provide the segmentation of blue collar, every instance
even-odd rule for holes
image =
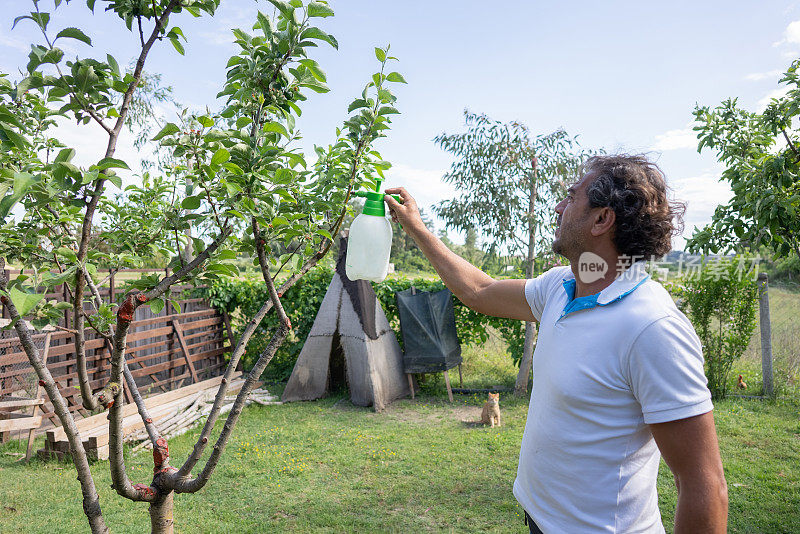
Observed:
[[[620,300],[631,293],[650,277],[645,270],[645,262],[641,261],[635,263],[619,276],[607,287],[596,294],[575,298],[576,281],[572,272],[562,283],[567,296],[567,302],[559,319],[573,312],[600,306],[604,306]]]

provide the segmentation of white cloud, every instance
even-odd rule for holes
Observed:
[[[759,100],[756,105],[756,111],[760,113],[764,111],[769,104],[773,98],[779,98],[785,96],[789,90],[789,87],[784,86],[772,90]]]
[[[104,157],[108,141],[108,135],[101,127],[94,122],[84,125],[78,125],[74,121],[60,118],[51,134],[68,147],[75,149],[76,153],[72,163],[84,168],[96,163]],[[116,169],[123,182],[123,188],[127,185],[138,182],[134,174],[141,173],[140,160],[140,151],[133,146],[133,136],[124,128],[117,143],[114,157],[125,161],[130,167],[131,171]],[[113,184],[109,192],[116,193]]]
[[[16,39],[0,34],[0,46],[12,48],[24,52],[30,51],[30,45],[24,43]]]
[[[768,71],[767,72],[753,73],[746,75],[744,79],[748,81],[759,81],[767,79],[777,79],[777,77],[781,75],[783,71],[779,69]]]
[[[650,148],[657,151],[666,151],[682,149],[696,149],[698,142],[696,132],[693,131],[694,122],[690,122],[686,128],[670,130],[664,133],[656,135],[654,145]]]
[[[720,172],[707,172],[700,175],[668,181],[669,185],[673,190],[674,197],[680,201],[686,202],[687,208],[684,217],[684,227],[683,237],[691,236],[695,227],[701,228],[711,222],[712,216],[717,206],[722,203],[726,203],[731,197],[732,192],[728,183],[719,180]]]
[[[800,20],[789,23],[787,27],[785,33],[784,41],[788,43],[796,44],[800,44]]]

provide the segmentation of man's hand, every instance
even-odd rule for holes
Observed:
[[[425,226],[421,218],[418,207],[415,200],[403,187],[398,188],[390,188],[385,190],[386,196],[384,197],[388,205],[393,222],[400,223],[406,232],[412,234],[425,228]],[[399,194],[402,200],[402,204],[396,201],[390,194]]]

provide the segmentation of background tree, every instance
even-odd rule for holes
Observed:
[[[763,113],[752,113],[740,108],[736,99],[727,99],[714,109],[704,106],[697,106],[694,112],[699,141],[698,151],[708,148],[715,151],[717,159],[726,166],[720,177],[730,184],[733,194],[730,201],[717,207],[710,224],[695,232],[687,242],[687,250],[718,253],[744,248],[754,251],[763,246],[771,248],[778,256],[784,258],[793,253],[800,260],[800,150],[798,146],[798,130],[793,124],[800,113],[800,60],[795,60],[779,82],[789,89],[785,95],[772,100]]]
[[[430,270],[430,264],[412,238],[405,232],[400,227],[399,223],[391,222],[393,235],[390,257],[395,267],[395,271],[400,272],[413,272],[426,271]],[[420,207],[420,213],[422,220],[426,227],[432,229],[433,225],[428,214]]]
[[[739,359],[747,348],[757,324],[756,315],[758,292],[755,282],[748,276],[743,274],[741,268],[750,259],[745,257],[721,260],[710,264],[711,268],[700,269],[699,275],[686,278],[683,289],[679,293],[682,310],[686,312],[696,329],[702,343],[709,389],[714,399],[722,399],[727,395],[728,379],[733,363]]]
[[[556,215],[552,208],[566,193],[567,186],[578,176],[580,166],[588,153],[581,148],[575,139],[562,130],[533,136],[527,126],[515,121],[504,123],[465,110],[467,133],[441,134],[434,139],[436,143],[456,158],[444,180],[454,185],[461,195],[456,198],[442,201],[433,208],[444,221],[447,227],[466,232],[474,229],[490,243],[490,255],[524,256],[525,276],[534,277],[535,258],[552,256],[551,246]],[[535,335],[533,323],[527,323],[524,349],[514,393],[524,395],[528,383]]]
[[[74,38],[91,46],[91,38],[78,28],[64,28],[52,38],[51,15],[33,1],[34,11],[14,21],[32,20],[42,32],[44,45],[33,45],[26,77],[15,85],[0,75],[0,269],[11,260],[29,273],[10,281],[0,277],[0,296],[29,360],[44,387],[68,436],[83,495],[83,507],[93,532],[108,532],[80,436],[66,402],[32,342],[30,324],[37,328],[59,321],[63,304],[73,309],[71,331],[84,409],[109,412],[109,464],[114,491],[129,500],[149,503],[153,532],[172,532],[173,494],[199,491],[209,480],[227,444],[248,395],[292,327],[280,301],[283,294],[327,254],[345,216],[350,192],[389,168],[372,146],[389,126],[395,98],[387,85],[405,80],[396,72],[385,73],[389,49],[374,49],[381,67],[347,111],[351,115],[313,167],[292,144],[298,135],[294,125],[307,92],[326,92],[325,73],[306,52],[322,42],[337,47],[336,39],[311,23],[314,19],[334,15],[327,3],[271,0],[277,11],[274,20],[259,12],[252,36],[238,29],[232,31],[240,51],[229,60],[226,83],[220,95],[227,97],[226,107],[219,114],[189,115],[180,125],[168,122],[154,138],[169,150],[175,165],[161,173],[148,175],[112,201],[106,194],[107,183],[122,184],[112,170],[128,164],[113,157],[150,49],[158,42],[169,41],[182,54],[184,33],[169,20],[181,12],[214,14],[218,0],[164,0],[153,2],[107,2],[107,9],[117,14],[140,40],[141,50],[132,73],[121,73],[116,60],[78,59],[62,63],[63,51],[55,46],[60,38]],[[240,252],[255,257],[269,294],[237,340],[213,406],[191,454],[179,469],[170,465],[168,444],[152,421],[125,360],[127,333],[138,307],[147,303],[156,314],[165,307],[165,294],[178,282],[202,283],[239,273],[231,262]],[[123,379],[136,404],[154,450],[154,476],[149,484],[133,484],[127,475],[122,440]],[[273,307],[280,320],[252,368],[200,473],[193,474],[214,429],[231,376],[257,326]],[[76,152],[51,136],[55,116],[63,116],[85,124],[94,120],[108,135],[107,149],[97,163],[85,169],[70,163]],[[102,302],[98,289],[97,265],[135,266],[156,253],[170,259],[171,276],[146,275],[130,282],[119,302]],[[85,349],[88,328],[111,346],[111,377],[104,389],[94,392],[89,385]],[[44,302],[44,289],[63,284],[69,289],[72,303]],[[191,241],[191,258],[179,253]],[[196,238],[183,233],[189,227],[196,229]],[[96,1],[86,1],[92,11]]]

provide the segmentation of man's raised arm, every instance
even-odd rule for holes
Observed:
[[[447,248],[442,241],[429,231],[422,221],[415,200],[404,188],[391,188],[386,190],[387,195],[385,198],[394,221],[400,223],[405,231],[411,236],[438,273],[444,283],[458,299],[470,308],[485,315],[531,321],[536,320],[524,296],[525,279],[495,280]],[[388,194],[399,194],[403,201],[402,205]]]

